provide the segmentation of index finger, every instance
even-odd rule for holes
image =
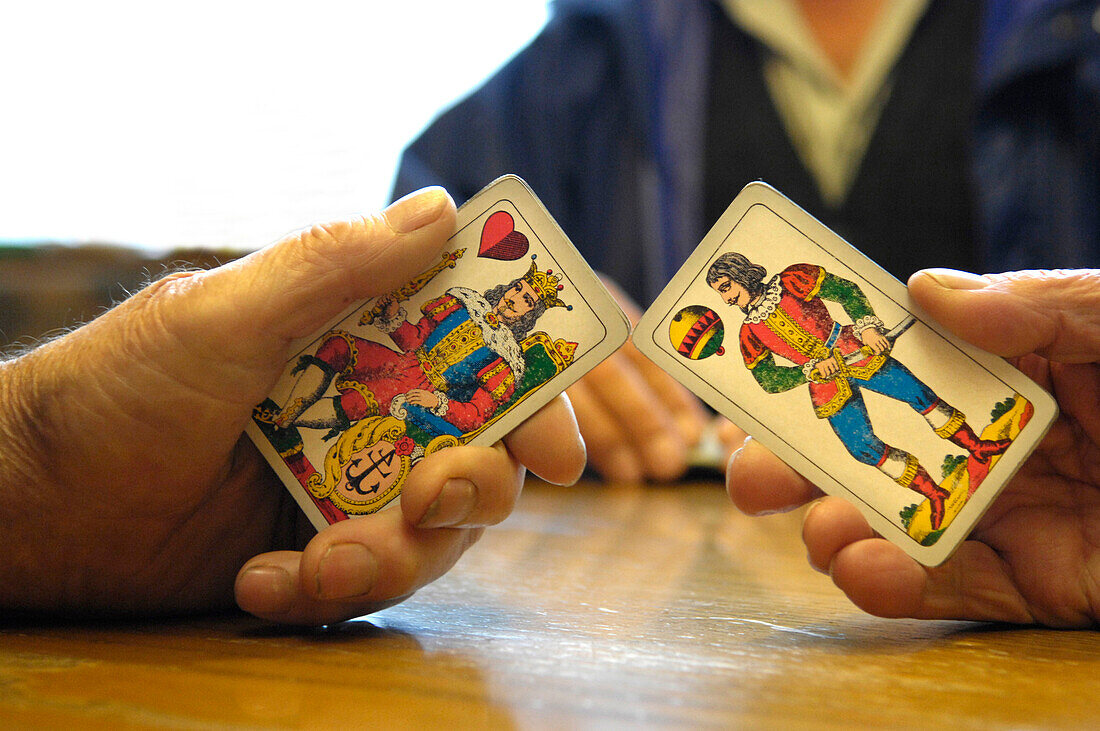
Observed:
[[[511,454],[537,476],[553,484],[565,485],[575,483],[582,474],[586,459],[586,451],[571,404],[566,394],[562,393],[531,416],[505,437],[503,441]]]

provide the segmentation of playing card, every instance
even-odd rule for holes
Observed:
[[[346,518],[376,512],[394,501],[409,473],[424,456],[460,444],[493,444],[621,346],[628,336],[630,322],[527,185],[516,176],[505,176],[490,184],[459,209],[456,229],[438,264],[394,292],[356,304],[319,332],[295,344],[283,375],[268,399],[257,407],[247,431],[317,528]]]
[[[905,286],[771,187],[758,182],[745,187],[636,326],[633,339],[640,351],[826,492],[847,498],[862,511],[876,531],[928,566],[939,564],[951,554],[1046,432],[1058,411],[1048,393],[1003,360],[963,342],[941,329],[911,301]]]

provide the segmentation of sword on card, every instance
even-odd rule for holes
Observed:
[[[915,320],[914,316],[908,316],[883,335],[890,343],[892,348],[895,341],[914,324]],[[869,347],[865,346],[857,350],[847,354],[843,358],[845,365],[851,365],[860,361],[872,354]]]
[[[895,326],[885,333],[884,337],[889,341],[892,349],[894,342],[914,324],[915,318],[910,315],[902,320]],[[874,354],[868,346],[864,346],[854,351],[844,355],[842,359],[845,365],[852,365]],[[816,366],[810,371],[810,376],[815,379],[820,377]]]

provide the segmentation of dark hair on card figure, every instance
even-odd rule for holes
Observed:
[[[713,286],[720,278],[725,277],[745,288],[751,298],[757,297],[763,293],[765,287],[763,281],[767,274],[766,268],[753,263],[745,256],[736,252],[727,252],[718,257],[711,265],[706,276],[707,284]]]

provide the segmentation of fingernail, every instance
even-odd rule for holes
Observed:
[[[446,206],[449,196],[443,188],[437,187],[432,187],[411,193],[391,204],[384,212],[384,216],[393,230],[399,233],[409,233],[430,224],[439,218]]]
[[[809,503],[806,510],[803,515],[802,520],[802,527],[804,528],[806,523],[810,518],[813,512],[817,510],[821,504],[824,498],[818,498]]]
[[[461,525],[473,512],[477,502],[478,492],[476,486],[468,479],[451,479],[446,482],[435,501],[431,504],[417,526],[424,528],[433,528],[455,526]]]
[[[949,269],[929,269],[923,272],[943,288],[961,290],[973,290],[985,288],[991,283],[984,277],[967,272]]]
[[[320,562],[316,576],[317,593],[321,599],[344,599],[360,596],[370,592],[378,578],[378,562],[371,551],[360,543],[338,543],[329,547]]]
[[[252,613],[268,614],[279,614],[288,612],[293,606],[296,590],[289,573],[281,567],[269,565],[256,565],[243,570],[237,580],[236,589],[239,595],[246,595],[252,599],[260,598],[259,602],[251,601],[246,609]]]
[[[812,513],[818,509],[822,502],[823,498],[819,498],[809,503],[803,515],[800,533],[804,543],[806,543],[805,526]],[[811,550],[807,543],[806,557],[808,562],[812,569],[822,574],[829,575],[830,571],[828,566],[824,567],[819,566],[814,562]]]

